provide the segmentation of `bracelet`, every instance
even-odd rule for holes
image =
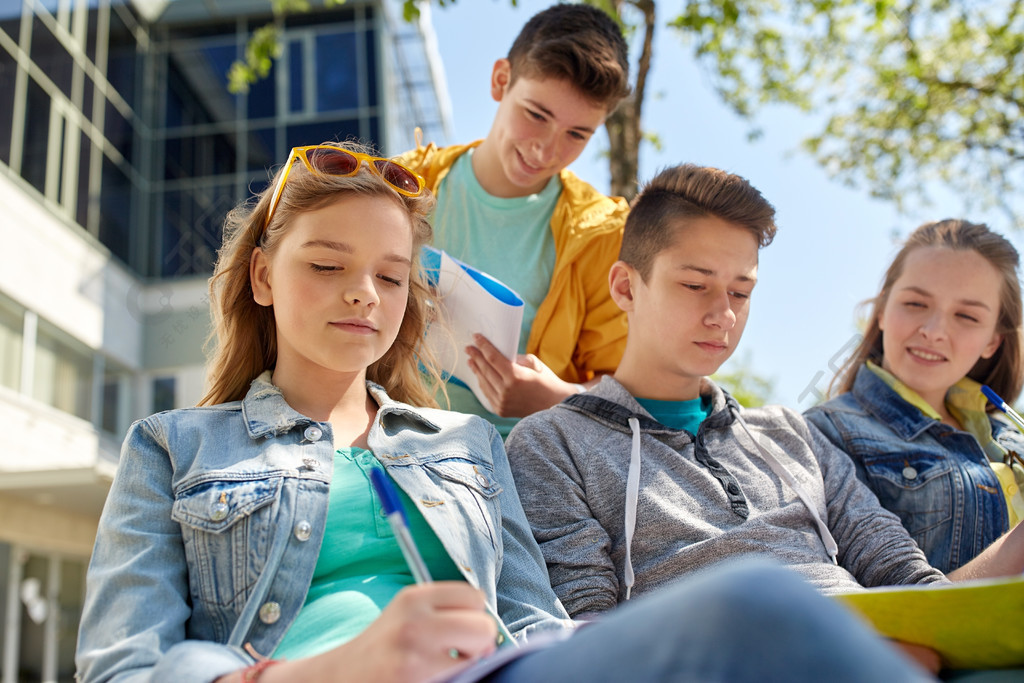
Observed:
[[[244,683],[255,683],[266,669],[273,665],[279,664],[282,660],[264,659],[253,664],[242,670],[241,679]]]

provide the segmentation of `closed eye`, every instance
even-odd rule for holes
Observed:
[[[393,286],[399,287],[403,285],[403,280],[396,278],[384,275],[378,275],[377,277],[381,280]]]
[[[324,265],[314,263],[310,263],[310,267],[314,272],[321,273],[331,272],[341,270],[341,268],[336,266]]]

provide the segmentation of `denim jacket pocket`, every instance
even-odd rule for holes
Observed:
[[[205,480],[180,491],[172,507],[171,518],[180,524],[190,574],[189,581],[192,600],[236,612],[241,610],[265,563],[274,527],[275,503],[281,495],[282,478],[239,480]]]
[[[499,549],[501,544],[501,511],[498,497],[504,489],[494,476],[493,470],[485,464],[473,460],[460,457],[452,457],[432,461],[422,465],[437,480],[443,490],[454,492],[448,504],[454,504],[461,510],[461,514],[468,524],[478,528],[488,539],[493,550]]]
[[[884,507],[897,514],[906,528],[922,547],[930,547],[924,544],[930,534],[939,532],[946,533],[942,528],[950,522],[954,505],[953,465],[942,455],[927,454],[901,453],[864,458],[864,465],[870,485]]]

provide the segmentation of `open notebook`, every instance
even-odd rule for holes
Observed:
[[[840,594],[835,597],[866,617],[881,634],[897,640],[928,646],[938,652],[946,666],[957,669],[979,669],[1013,667],[1024,667],[1024,576],[960,582],[938,586],[925,585],[870,589],[853,593]]]
[[[436,356],[449,381],[455,381],[469,388],[485,407],[493,413],[493,408],[481,390],[475,374],[468,367],[465,347],[473,344],[473,334],[478,333],[487,337],[507,359],[517,356],[525,303],[516,292],[498,280],[434,247],[426,246],[421,249],[421,262],[428,281],[435,292],[442,325],[432,324],[427,329],[426,342]]]

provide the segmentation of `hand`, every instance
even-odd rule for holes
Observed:
[[[908,657],[931,674],[936,675],[942,669],[940,655],[934,650],[922,645],[908,643],[900,641],[891,641],[895,645]]]
[[[363,633],[347,643],[325,653],[306,659],[282,662],[266,669],[260,678],[260,683],[273,683],[302,680],[318,681],[322,683],[340,683],[373,681],[377,683],[410,683],[427,680],[445,671],[463,667],[496,650],[497,625],[485,610],[485,594],[465,583],[449,581],[417,585],[402,589]],[[223,678],[225,683],[238,681],[238,673]]]
[[[476,345],[466,347],[469,366],[479,380],[482,390],[496,413],[503,417],[523,417],[550,407],[578,391],[578,386],[563,381],[538,358],[532,354],[516,356],[514,361],[507,358],[483,335],[475,334],[474,339]]]

